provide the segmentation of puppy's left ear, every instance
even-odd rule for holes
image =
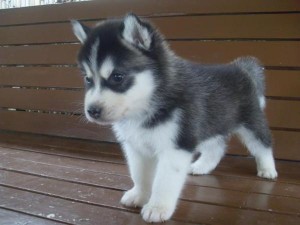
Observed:
[[[90,32],[90,28],[80,23],[79,21],[75,20],[71,20],[72,28],[73,26],[73,31],[75,35],[82,44],[84,43],[87,38],[87,37]]]
[[[145,50],[149,50],[152,42],[152,32],[150,31],[150,27],[148,26],[143,22],[135,15],[131,13],[127,15],[126,15],[123,22],[124,28],[122,32],[122,35],[125,40],[131,44],[137,47]]]

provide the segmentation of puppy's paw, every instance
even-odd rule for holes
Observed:
[[[157,205],[149,203],[143,207],[143,208],[141,213],[143,218],[145,221],[150,223],[157,222],[163,222],[170,219],[175,210],[175,207],[169,207],[161,205]]]
[[[143,193],[139,191],[134,188],[133,188],[128,191],[127,190],[121,199],[121,203],[126,206],[129,207],[140,207],[144,206],[147,202],[149,198],[149,194]]]
[[[257,175],[258,176],[263,178],[272,179],[276,179],[278,175],[276,169],[274,168],[266,168],[262,169],[259,169]]]
[[[207,164],[205,164],[201,163],[201,165],[198,161],[198,163],[192,163],[189,170],[189,174],[194,175],[202,175],[209,174],[213,169],[212,167]]]

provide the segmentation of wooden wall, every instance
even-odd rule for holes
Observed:
[[[248,1],[236,0],[214,0],[206,1],[190,0],[186,1],[174,0],[125,0],[103,0],[101,1],[87,2],[59,5],[0,10],[0,129],[25,132],[106,141],[115,141],[109,128],[99,127],[86,122],[82,115],[83,89],[81,78],[76,67],[76,54],[80,46],[72,33],[69,19],[78,19],[89,25],[108,17],[122,16],[127,12],[132,11],[153,21],[165,35],[174,50],[180,55],[195,61],[207,63],[221,63],[228,62],[238,56],[251,55],[258,57],[266,67],[267,85],[267,114],[275,142],[275,158],[294,160],[300,160],[300,42],[300,5],[298,0],[275,0],[271,1],[257,0]],[[230,144],[230,153],[241,154],[242,146],[235,141]]]

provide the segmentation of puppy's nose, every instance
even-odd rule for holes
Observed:
[[[101,114],[101,108],[100,108],[96,106],[91,106],[87,111],[90,116],[95,119],[99,119]]]

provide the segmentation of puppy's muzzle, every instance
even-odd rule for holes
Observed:
[[[101,116],[101,111],[102,111],[100,107],[95,106],[91,106],[87,111],[90,117],[94,119],[99,119]]]

